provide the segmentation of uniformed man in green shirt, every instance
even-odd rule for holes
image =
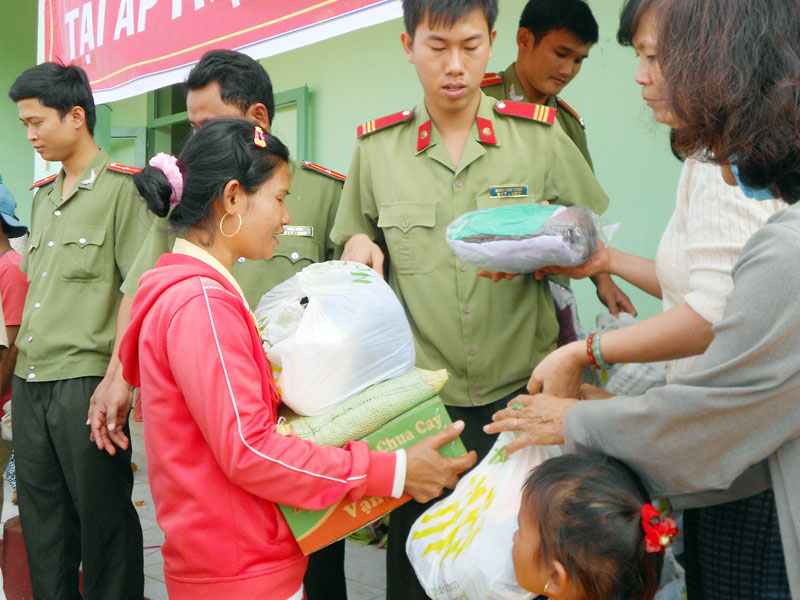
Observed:
[[[563,100],[558,95],[578,74],[593,45],[597,43],[599,35],[597,23],[586,0],[529,0],[522,12],[517,33],[518,57],[504,72],[486,73],[482,82],[483,93],[498,99],[542,104],[557,109],[557,122],[579,149],[589,165],[593,168],[585,131],[585,123],[578,113]],[[592,276],[599,298],[615,316],[620,310],[635,314],[635,308],[627,295],[622,292],[609,275]]]
[[[20,118],[35,149],[45,161],[61,161],[61,172],[35,183],[29,244],[21,265],[30,285],[16,342],[18,351],[12,395],[14,439],[19,508],[35,597],[56,600],[79,599],[79,565],[83,571],[83,597],[89,600],[142,600],[144,591],[142,531],[131,497],[133,482],[129,448],[112,456],[97,451],[85,423],[91,395],[109,384],[113,374],[110,361],[115,345],[115,328],[121,297],[120,287],[152,222],[130,176],[138,170],[111,163],[107,154],[94,144],[95,107],[86,74],[78,67],[45,62],[22,73],[10,88],[9,95],[17,104]]]
[[[528,274],[498,285],[478,276],[476,269],[456,259],[445,241],[445,229],[456,217],[471,210],[517,203],[550,201],[569,205],[580,204],[602,214],[609,202],[580,151],[555,122],[556,110],[546,106],[491,100],[479,90],[496,33],[493,28],[498,9],[497,0],[477,0],[455,3],[444,0],[403,0],[405,30],[401,37],[408,60],[415,66],[425,97],[415,108],[360,125],[354,154],[332,235],[334,242],[345,243],[343,257],[383,270],[385,244],[390,262],[388,280],[405,308],[415,338],[418,366],[429,369],[447,368],[450,378],[441,395],[453,419],[464,419],[467,425],[462,437],[467,447],[485,456],[495,439],[481,431],[494,412],[523,389],[535,365],[556,346],[558,326],[548,284]],[[411,502],[391,513],[387,561],[387,599],[422,600],[427,597],[416,579],[404,551],[409,526],[425,507]]]

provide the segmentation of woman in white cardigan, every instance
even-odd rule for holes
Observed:
[[[777,211],[787,205],[780,200],[754,201],[745,197],[741,190],[725,183],[719,166],[703,162],[702,157],[690,157],[685,162],[678,187],[676,207],[659,245],[655,261],[607,247],[596,253],[585,266],[574,269],[549,269],[576,278],[602,273],[616,275],[663,301],[663,312],[632,326],[609,332],[592,341],[602,349],[598,353],[608,363],[667,361],[667,381],[672,382],[677,374],[690,372],[696,358],[705,351],[713,338],[712,328],[722,317],[726,298],[733,286],[731,271],[745,242]],[[674,127],[681,125],[670,108],[667,91],[656,58],[658,0],[628,0],[623,7],[618,39],[621,44],[633,47],[641,61],[635,79],[642,87],[642,95],[658,122]],[[528,387],[531,393],[543,392],[566,397],[577,397],[584,369],[592,364],[585,341],[577,341],[562,347],[545,358],[533,371]]]

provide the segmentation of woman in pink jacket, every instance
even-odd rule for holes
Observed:
[[[179,234],[172,253],[163,255],[154,269],[143,275],[133,306],[132,321],[121,342],[120,354],[126,381],[142,389],[146,448],[150,480],[158,522],[167,536],[162,549],[167,588],[171,600],[235,599],[298,600],[303,597],[302,579],[307,563],[275,503],[310,509],[328,508],[346,496],[352,501],[366,495],[399,497],[404,491],[423,503],[456,484],[456,474],[475,463],[474,452],[455,460],[441,457],[436,448],[460,434],[462,422],[402,453],[372,453],[364,442],[351,442],[343,448],[321,447],[296,437],[274,432],[279,398],[254,319],[230,268],[238,258],[270,259],[289,217],[283,201],[289,190],[288,150],[281,142],[247,121],[226,118],[206,125],[189,140],[178,160],[161,154],[134,181],[154,213],[168,218]]]

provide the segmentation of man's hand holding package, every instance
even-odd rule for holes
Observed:
[[[365,234],[356,234],[349,239],[345,244],[342,254],[341,260],[362,263],[372,268],[383,276],[384,255],[380,247]]]

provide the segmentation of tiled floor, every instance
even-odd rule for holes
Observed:
[[[131,423],[134,446],[134,461],[138,467],[134,475],[134,484],[133,497],[142,526],[144,538],[145,595],[151,600],[168,600],[163,574],[163,562],[160,551],[164,536],[157,524],[147,476],[147,471],[142,440],[142,426],[138,423]],[[346,552],[346,567],[348,600],[383,600],[385,596],[385,551],[376,550],[374,546],[363,547],[348,541]],[[5,487],[5,500],[2,510],[2,522],[18,514],[17,507],[10,503],[11,491],[8,481],[2,480]],[[2,577],[0,574],[0,600],[6,600],[2,590]]]

